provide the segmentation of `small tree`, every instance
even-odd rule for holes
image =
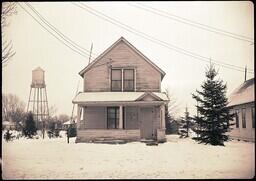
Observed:
[[[24,137],[32,138],[35,134],[36,136],[36,131],[37,131],[34,119],[33,120],[33,115],[30,111],[30,113],[28,113],[27,118],[25,122],[25,123],[23,130],[23,134],[26,136]]]
[[[14,136],[13,137],[12,132],[11,134],[9,130],[6,130],[8,131],[4,134],[4,138],[6,141],[7,142],[12,140]]]
[[[181,138],[185,137],[189,137],[189,130],[192,126],[191,116],[190,118],[189,113],[187,108],[186,106],[185,116],[183,117],[181,117],[180,125],[179,130],[179,134],[182,136],[180,136]]]
[[[203,82],[202,86],[202,91],[196,90],[197,94],[198,95],[192,94],[193,97],[198,103],[197,107],[199,114],[193,118],[199,127],[195,130],[199,137],[193,138],[201,143],[209,144],[208,143],[214,145],[220,145],[224,146],[224,141],[228,141],[228,137],[225,133],[229,131],[232,124],[228,122],[232,120],[233,115],[229,113],[229,108],[227,107],[228,101],[226,97],[226,90],[227,86],[223,82],[222,80],[214,80],[218,73],[211,63],[206,72],[206,81]]]

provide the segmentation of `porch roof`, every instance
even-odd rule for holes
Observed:
[[[155,92],[80,92],[73,100],[72,102],[76,104],[87,103],[104,103],[109,102],[107,103],[116,102],[138,102],[146,96],[149,95],[158,101],[170,101],[165,93]],[[149,102],[151,101],[146,101]]]

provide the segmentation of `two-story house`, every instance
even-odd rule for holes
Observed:
[[[78,105],[77,118],[77,135],[76,142],[88,142],[102,140],[114,139],[130,141],[139,141],[143,139],[153,139],[159,141],[165,141],[165,105],[169,101],[165,93],[161,93],[161,82],[166,73],[162,70],[125,39],[122,37],[113,44],[80,72],[78,73],[83,77],[84,83],[83,92],[81,92],[73,99],[73,103]]]

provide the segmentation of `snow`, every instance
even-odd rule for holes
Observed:
[[[86,102],[108,102],[125,101],[135,101],[139,98],[145,94],[147,94],[147,92],[81,92],[74,98],[73,103]],[[151,93],[155,95],[158,97],[163,100],[168,100],[168,99],[165,93],[153,92]]]
[[[75,138],[70,138],[70,143],[67,145],[67,138],[43,139],[26,139],[24,138],[10,142],[1,141],[3,145],[2,150],[2,177],[5,179],[70,179],[88,179],[97,178],[101,179],[108,178],[252,178],[255,173],[255,143],[250,142],[236,141],[226,142],[226,147],[199,144],[188,138],[179,140],[178,135],[168,135],[167,142],[156,146],[146,146],[145,143],[133,142],[119,145],[87,143],[75,143]],[[65,132],[63,132],[62,136],[65,136]]]
[[[254,94],[254,78],[248,80],[242,84],[236,89],[235,89],[229,97],[229,102],[228,106],[232,106],[242,104],[251,102],[255,101]]]

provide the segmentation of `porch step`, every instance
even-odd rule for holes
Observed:
[[[157,146],[158,144],[159,143],[155,140],[151,139],[142,139],[141,142],[146,143],[147,146]]]
[[[107,139],[102,138],[100,139],[93,140],[93,143],[98,143],[113,144],[123,144],[128,143],[124,140],[112,139],[109,138]]]

